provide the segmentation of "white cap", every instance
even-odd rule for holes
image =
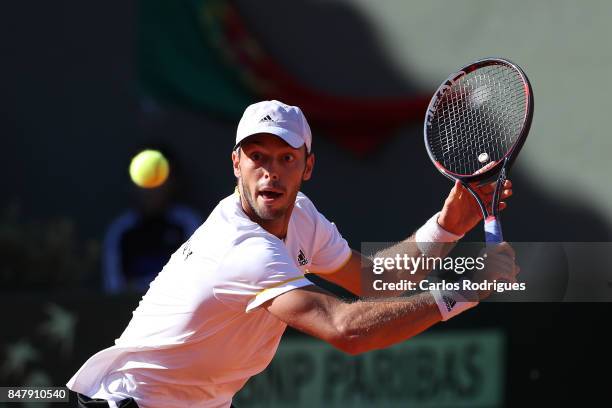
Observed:
[[[253,104],[247,107],[238,125],[236,137],[236,146],[246,138],[252,135],[262,133],[267,133],[275,135],[279,137],[294,148],[298,148],[305,144],[309,154],[311,150],[312,137],[310,128],[303,113],[299,107],[287,105],[281,102],[274,100],[269,101],[264,101]]]

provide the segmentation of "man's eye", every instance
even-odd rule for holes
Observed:
[[[251,159],[254,161],[258,161],[261,160],[261,154],[259,153],[252,153],[251,155]]]
[[[291,162],[296,158],[293,155],[289,154],[288,154],[284,156],[284,160],[287,162]]]

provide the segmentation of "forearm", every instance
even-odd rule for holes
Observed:
[[[399,282],[403,280],[417,282],[423,279],[430,271],[431,264],[419,263],[415,266],[411,261],[422,261],[423,257],[445,257],[454,246],[455,241],[462,237],[445,231],[437,222],[437,217],[433,216],[415,234],[400,242],[367,257],[354,250],[348,262],[340,269],[332,273],[320,274],[322,278],[342,287],[361,297],[392,297],[397,296],[404,292],[403,290],[389,290],[379,291],[374,289],[374,283],[377,279],[387,283],[392,282]],[[408,270],[395,267],[386,268],[382,273],[374,271],[374,264],[375,260],[395,259],[398,255],[404,265],[406,261],[411,266]]]
[[[373,287],[375,281],[379,280],[389,283],[403,283],[404,288],[407,281],[417,284],[427,276],[435,265],[434,258],[444,258],[455,247],[455,242],[417,242],[418,234],[414,234],[405,240],[378,252],[369,259],[370,263],[369,270],[364,270],[362,275],[367,276],[367,289],[366,294],[375,297],[392,297],[401,295],[406,290],[386,290],[377,293]],[[384,265],[384,271],[377,270],[377,274],[373,265]]]
[[[451,251],[456,242],[433,242],[419,243],[416,239],[416,233],[412,236],[390,247],[376,253],[370,260],[377,258],[398,260],[398,255],[400,262],[395,264],[393,268],[386,269],[385,273],[389,274],[393,279],[405,279],[413,281],[420,281],[431,272],[431,263],[423,262],[411,262],[427,257],[445,257]]]
[[[383,301],[362,301],[346,304],[339,313],[339,324],[342,332],[345,337],[348,351],[353,354],[386,347],[406,340],[420,333],[440,321],[442,318],[433,296],[429,293],[425,292],[405,298]]]
[[[268,311],[287,324],[296,329],[319,338],[350,354],[355,354],[396,344],[420,333],[439,321],[448,319],[475,305],[475,302],[467,302],[454,293],[442,292],[425,292],[402,298],[390,298],[378,300],[361,300],[353,302],[345,302],[315,286],[309,286],[285,293],[271,300],[269,304],[264,305]]]

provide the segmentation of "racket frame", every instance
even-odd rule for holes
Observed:
[[[460,182],[472,195],[476,200],[482,212],[485,223],[485,231],[486,241],[492,243],[501,242],[503,239],[498,218],[499,202],[503,189],[503,185],[507,178],[510,168],[518,155],[527,137],[532,123],[534,102],[532,88],[529,80],[523,70],[516,64],[506,59],[496,57],[480,59],[464,67],[452,74],[439,86],[431,100],[427,109],[424,124],[424,140],[427,152],[438,171],[451,180]],[[525,115],[522,128],[516,141],[504,156],[497,161],[488,170],[481,173],[465,175],[455,173],[447,169],[435,159],[428,141],[428,128],[432,122],[438,104],[447,90],[451,88],[454,83],[464,76],[480,68],[491,65],[503,65],[514,69],[520,76],[525,87],[526,99]],[[490,214],[482,199],[470,184],[475,183],[483,185],[493,181],[497,176],[497,180],[492,202],[492,209]]]

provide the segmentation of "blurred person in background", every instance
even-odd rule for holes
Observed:
[[[102,253],[102,274],[103,286],[106,293],[113,294],[129,291],[143,293],[147,290],[149,284],[170,258],[173,252],[185,242],[201,224],[203,220],[199,213],[186,205],[180,203],[182,174],[178,161],[171,150],[164,146],[149,145],[145,147],[160,151],[169,162],[170,174],[167,180],[157,188],[142,188],[131,183],[130,198],[132,205],[109,224],[105,234]]]

